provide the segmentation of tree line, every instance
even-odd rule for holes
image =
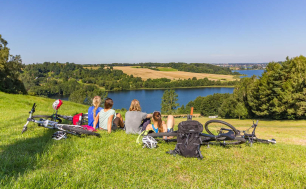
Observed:
[[[166,78],[154,79],[149,79],[144,81],[139,77],[135,77],[132,75],[128,75],[119,70],[114,70],[112,66],[105,67],[104,65],[100,65],[97,69],[88,69],[81,65],[67,62],[68,63],[54,63],[46,62],[41,64],[31,64],[25,66],[21,75],[22,80],[28,93],[32,95],[50,96],[57,95],[71,95],[76,90],[83,87],[84,85],[93,90],[104,89],[108,91],[140,89],[145,88],[172,88],[187,87],[210,86],[232,86],[238,83],[235,81],[212,81],[207,78],[201,79],[194,77],[191,79],[187,79],[171,80]]]

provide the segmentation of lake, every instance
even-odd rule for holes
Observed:
[[[265,70],[233,70],[233,72],[239,72],[240,74],[244,74],[247,76],[241,76],[241,78],[246,77],[250,77],[254,75],[259,76],[261,76],[264,71]]]
[[[154,111],[161,111],[161,99],[165,90],[166,89],[157,89],[155,90],[145,90],[123,91],[114,91],[108,92],[108,97],[112,98],[114,102],[113,109],[120,109],[122,108],[129,109],[130,104],[133,99],[139,100],[143,112],[151,113]],[[193,88],[179,89],[175,89],[175,91],[178,95],[178,102],[180,106],[183,105],[185,106],[188,102],[195,100],[199,96],[206,96],[211,95],[215,93],[233,93],[234,88],[218,87],[208,87],[206,88]],[[248,75],[242,77],[251,77],[253,74],[258,76],[262,74],[264,70],[238,70],[238,72],[242,74]],[[55,99],[59,98],[63,100],[68,100],[68,97],[53,96],[55,97],[50,97]]]
[[[143,112],[153,113],[151,112],[156,111],[161,111],[161,102],[164,90],[135,90],[134,91],[130,91],[108,92],[108,96],[113,99],[114,103],[114,108],[119,109],[124,108],[129,109],[130,104],[133,99],[139,100]],[[204,96],[211,95],[215,93],[233,93],[234,88],[216,87],[210,87],[206,88],[202,88],[184,89],[175,89],[175,91],[178,95],[178,99],[177,103],[181,106],[181,105],[185,105],[189,102],[192,101],[199,96]]]

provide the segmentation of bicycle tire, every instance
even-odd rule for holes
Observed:
[[[90,135],[101,136],[99,135],[101,134],[97,133],[91,131],[85,130],[84,129],[70,126],[62,126],[62,129],[68,131],[72,132],[79,135],[83,134]]]
[[[35,119],[36,118],[41,118],[49,120],[52,120],[53,122],[53,116],[47,115],[34,115],[31,117]],[[60,123],[62,123],[62,120],[59,118],[57,118],[57,122]]]
[[[212,135],[218,136],[217,135],[219,134],[218,131],[219,130],[225,126],[229,127],[235,134],[236,137],[238,134],[238,132],[236,128],[230,124],[224,121],[218,120],[210,120],[205,123],[205,128],[206,132]]]

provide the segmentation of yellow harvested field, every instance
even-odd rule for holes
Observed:
[[[134,68],[131,66],[116,66],[112,68],[114,69],[121,70],[125,73],[129,75],[133,75],[135,77],[140,77],[144,80],[146,80],[150,78],[152,79],[163,78],[167,78],[172,80],[176,79],[186,79],[195,77],[198,79],[202,79],[206,77],[210,80],[213,80],[226,79],[226,81],[231,81],[236,80],[233,75],[210,74],[202,73],[196,73],[180,71],[172,71],[174,72],[168,71],[157,71],[145,68]]]

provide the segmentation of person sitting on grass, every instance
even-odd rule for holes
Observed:
[[[152,114],[148,114],[144,112],[141,112],[141,109],[140,104],[138,100],[134,99],[135,100],[132,100],[129,110],[129,111],[126,112],[125,117],[125,123],[126,133],[129,134],[140,134],[142,130],[143,131],[146,130],[147,125],[152,122],[150,120],[150,119],[152,116]]]
[[[113,107],[113,101],[111,98],[107,98],[105,101],[104,105],[104,109],[99,112],[96,117],[94,123],[94,129],[99,121],[100,129],[108,131],[108,133],[111,133],[113,131],[118,129],[118,127],[123,128],[124,126],[123,119],[120,113],[116,113],[114,109],[110,109]]]
[[[99,96],[95,96],[93,99],[92,105],[94,106],[89,107],[88,112],[88,125],[92,127],[93,127],[94,121],[97,114],[102,110],[104,109],[100,107],[99,107],[101,103],[101,97]],[[95,129],[98,128],[99,128],[99,122],[98,122]]]
[[[156,133],[168,132],[172,132],[173,131],[174,123],[174,117],[172,115],[168,115],[167,122],[167,124],[166,125],[164,121],[162,121],[161,117],[161,113],[157,111],[156,110],[153,114],[153,123],[148,125],[146,129],[147,130],[152,130]]]

